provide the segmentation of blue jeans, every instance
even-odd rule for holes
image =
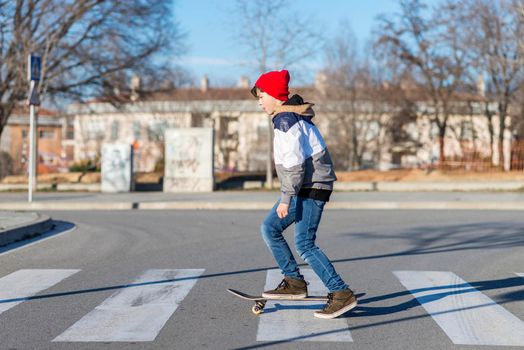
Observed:
[[[323,201],[294,196],[291,200],[287,216],[281,219],[277,215],[276,210],[281,200],[276,203],[269,213],[261,226],[261,230],[262,236],[268,247],[272,253],[284,276],[293,278],[304,279],[300,273],[298,265],[286,241],[283,236],[283,231],[294,222],[295,224],[295,244],[296,250],[300,257],[310,265],[313,270],[319,277],[330,292],[340,291],[349,288],[337,273],[328,258],[315,244],[316,234],[322,214],[325,202]]]

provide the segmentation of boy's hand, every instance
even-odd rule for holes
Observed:
[[[279,218],[282,219],[288,215],[289,204],[280,203],[277,208],[276,211]]]

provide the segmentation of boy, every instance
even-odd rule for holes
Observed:
[[[266,113],[271,116],[274,128],[274,157],[277,174],[281,183],[281,196],[269,213],[261,226],[262,236],[278,264],[284,277],[283,281],[273,290],[265,291],[261,296],[273,299],[284,298],[298,299],[307,297],[307,285],[291,252],[289,247],[282,234],[287,227],[295,222],[295,247],[301,258],[307,262],[329,290],[328,301],[324,309],[314,312],[316,317],[327,319],[336,318],[357,306],[357,298],[337,273],[326,255],[315,245],[316,233],[325,204],[329,199],[336,178],[331,160],[324,141],[318,130],[311,120],[314,116],[311,103],[305,103],[299,95],[294,95],[289,99],[288,85],[290,78],[287,70],[269,72],[261,75],[250,92],[259,99],[259,104]]]

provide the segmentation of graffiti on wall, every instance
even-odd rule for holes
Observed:
[[[165,167],[164,190],[170,192],[181,192],[212,191],[213,187],[213,130],[210,128],[181,128],[166,130],[165,143]]]

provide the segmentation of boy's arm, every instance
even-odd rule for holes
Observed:
[[[276,141],[275,149],[280,151],[281,164],[276,164],[277,170],[280,174],[281,190],[281,203],[285,204],[289,204],[292,197],[297,195],[303,183],[305,168],[305,157],[302,145],[301,144],[301,133],[299,129],[294,129],[283,133],[279,130],[276,130]]]

